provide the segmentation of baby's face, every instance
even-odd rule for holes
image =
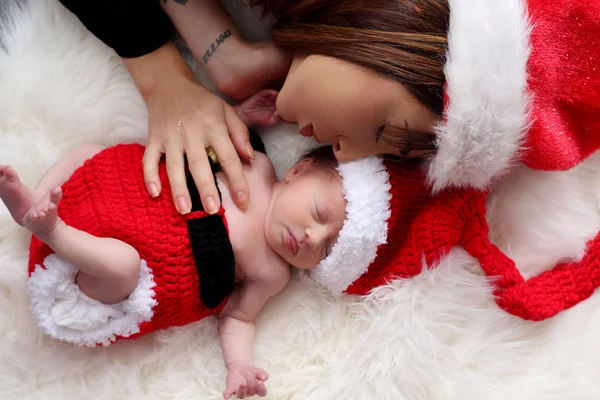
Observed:
[[[342,192],[342,179],[336,171],[323,170],[323,166],[313,166],[311,159],[301,161],[287,172],[283,180],[275,187],[267,216],[265,222],[265,235],[270,246],[283,258],[292,265],[299,268],[308,269],[315,267],[318,263],[328,255],[336,242],[345,219],[346,202]]]

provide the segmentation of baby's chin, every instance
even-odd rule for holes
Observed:
[[[295,268],[305,270],[310,270],[316,267],[316,264],[315,264],[311,262],[302,262],[302,260],[296,260],[298,259],[290,260],[286,259],[286,260],[289,264]]]
[[[289,255],[283,245],[282,239],[278,238],[276,231],[271,228],[267,222],[265,225],[265,236],[268,246],[281,258],[289,264],[294,264],[290,260]]]
[[[291,266],[298,269],[309,270],[315,267],[316,265],[309,264],[298,259],[283,248],[284,249],[274,248],[272,247],[275,252],[287,263]]]

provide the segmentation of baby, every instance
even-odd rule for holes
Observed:
[[[266,155],[257,152],[255,159],[244,167],[252,195],[247,211],[240,211],[234,204],[222,173],[215,165],[215,180],[222,196],[222,207],[216,215],[206,215],[192,180],[188,175],[188,186],[192,195],[192,211],[182,217],[173,205],[164,161],[158,169],[165,190],[156,198],[149,197],[144,186],[142,163],[144,148],[136,143],[105,148],[91,145],[78,146],[52,166],[34,190],[27,189],[11,166],[0,166],[0,196],[16,222],[32,232],[28,287],[35,319],[42,330],[55,338],[86,346],[107,345],[120,338],[132,338],[158,329],[187,324],[218,313],[218,328],[227,374],[224,398],[266,395],[267,372],[254,366],[252,354],[255,331],[254,320],[266,301],[285,287],[290,277],[289,264],[302,269],[313,268],[328,256],[344,223],[346,203],[342,189],[342,179],[335,169],[338,165],[330,148],[319,148],[299,161],[278,182],[272,165]],[[261,92],[235,109],[247,123],[264,123],[276,119],[272,94]]]

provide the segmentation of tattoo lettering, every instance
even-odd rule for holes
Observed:
[[[231,29],[229,29],[224,32],[217,38],[215,42],[212,43],[205,53],[202,58],[205,63],[206,64],[207,64],[212,55],[213,55],[219,46],[227,39],[232,35]]]
[[[184,5],[186,4],[188,0],[174,0],[175,2],[179,4]],[[162,0],[163,4],[165,4],[169,1],[167,0]]]

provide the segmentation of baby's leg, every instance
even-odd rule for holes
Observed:
[[[56,214],[62,194],[59,184],[64,183],[82,163],[102,149],[96,146],[78,146],[54,165],[41,180],[35,192],[28,189],[20,180],[16,172],[10,167],[0,166],[0,195],[16,221],[27,228],[41,240],[48,245],[59,255],[79,270],[76,280],[82,291],[91,298],[107,303],[116,303],[126,298],[136,287],[139,277],[140,259],[136,250],[126,243],[110,238],[99,238],[66,225]]]
[[[12,217],[19,225],[23,226],[23,217],[28,212],[32,205],[34,200],[34,195],[20,180],[15,170],[10,166],[0,165],[0,197],[5,205],[8,209]]]
[[[19,225],[23,225],[23,217],[37,201],[47,196],[51,189],[64,183],[73,173],[78,168],[87,160],[102,150],[102,146],[90,145],[78,145],[66,155],[57,161],[46,173],[42,178],[33,192],[21,182],[15,170],[9,166],[0,165],[0,197],[10,211],[12,217]]]
[[[92,298],[105,303],[116,303],[126,298],[135,288],[139,278],[140,258],[136,250],[124,242],[111,238],[97,237],[69,226],[64,223],[57,215],[58,206],[62,195],[61,189],[57,186],[50,191],[47,196],[39,200],[23,218],[24,225],[42,241],[52,248],[55,252],[79,270],[76,281],[82,291],[87,295]]]
[[[76,170],[83,165],[85,161],[91,158],[104,149],[101,145],[82,144],[76,146],[54,164],[50,168],[39,181],[35,189],[36,195],[36,201],[47,195],[50,190],[65,183]]]
[[[24,219],[25,226],[33,232],[41,240],[48,245],[59,255],[79,270],[75,280],[84,294],[103,303],[117,303],[128,297],[135,288],[139,278],[140,258],[136,250],[126,243],[116,239],[97,237],[87,233],[68,226],[56,216],[57,209],[60,198],[60,188],[52,189],[48,202],[41,200]]]

